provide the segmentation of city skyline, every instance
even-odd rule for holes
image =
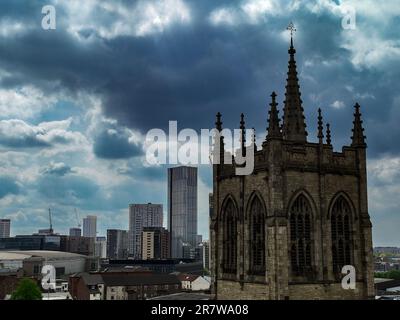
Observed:
[[[76,226],[75,207],[81,216],[94,215],[98,217],[99,235],[105,235],[107,229],[126,229],[128,224],[128,203],[163,203],[165,222],[167,214],[167,165],[153,167],[146,165],[142,143],[147,130],[154,128],[166,129],[169,120],[177,120],[179,128],[212,128],[216,112],[235,115],[245,111],[248,123],[254,124],[259,146],[265,137],[266,117],[259,117],[266,112],[270,91],[284,87],[285,55],[289,36],[285,29],[289,21],[293,20],[297,30],[295,40],[304,103],[310,141],[317,142],[317,121],[315,111],[320,106],[333,125],[334,150],[349,143],[351,124],[343,120],[352,117],[354,100],[361,104],[368,145],[368,181],[369,209],[373,225],[374,246],[400,246],[398,228],[400,224],[399,175],[400,151],[397,139],[400,133],[396,120],[399,116],[399,50],[396,40],[398,5],[393,0],[378,8],[372,0],[346,2],[357,11],[357,29],[348,31],[342,28],[343,4],[332,1],[321,1],[298,5],[291,1],[268,1],[266,6],[255,0],[239,0],[217,5],[212,1],[168,0],[169,6],[162,6],[157,1],[148,3],[140,2],[116,1],[103,8],[95,1],[88,2],[83,13],[69,2],[59,3],[49,0],[57,9],[57,30],[42,30],[41,23],[42,2],[34,1],[24,4],[14,1],[3,1],[0,16],[6,22],[0,35],[0,164],[0,218],[11,219],[11,235],[33,233],[48,226],[48,207],[52,209],[54,230],[67,235],[70,227]],[[199,169],[199,233],[208,238],[208,194],[212,189],[211,168],[203,164]],[[225,117],[224,127],[239,127],[239,117]],[[284,91],[277,91],[278,108],[281,113]],[[148,12],[164,18],[158,25]],[[132,12],[133,20],[120,12]],[[117,21],[126,27],[116,28]]]

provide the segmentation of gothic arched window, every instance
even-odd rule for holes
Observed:
[[[312,264],[312,244],[311,240],[312,222],[312,211],[309,202],[304,195],[299,195],[289,209],[290,221],[290,248],[291,268],[294,273],[301,275],[311,270]]]
[[[333,271],[336,273],[340,273],[343,266],[346,265],[351,265],[352,261],[352,244],[351,221],[351,211],[350,206],[347,200],[342,196],[338,197],[331,209],[331,233],[332,251]]]
[[[250,207],[249,220],[250,220],[249,229],[250,240],[249,244],[250,248],[250,273],[254,274],[258,274],[262,275],[265,274],[265,231],[265,214],[263,205],[258,197],[254,197]]]
[[[232,200],[228,200],[223,213],[223,264],[223,272],[228,273],[236,273],[236,268],[237,246],[237,217],[235,207]]]

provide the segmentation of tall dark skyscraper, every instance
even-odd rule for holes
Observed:
[[[196,245],[197,227],[197,168],[193,167],[181,166],[183,167],[169,168],[168,171],[168,228],[170,233],[171,255],[172,258],[184,258],[183,249],[185,247],[190,246],[194,249]]]

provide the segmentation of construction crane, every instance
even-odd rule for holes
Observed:
[[[81,227],[79,216],[76,208],[74,209],[75,211],[75,213],[77,221],[78,228],[82,228]]]
[[[50,224],[49,233],[52,234],[53,234],[53,230],[52,221],[51,209],[49,207],[49,226]]]

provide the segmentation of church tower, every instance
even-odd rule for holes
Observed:
[[[221,163],[213,165],[213,199],[210,223],[212,290],[217,299],[366,299],[374,297],[372,241],[372,227],[368,211],[366,165],[366,146],[360,106],[356,103],[355,107],[351,145],[343,147],[341,152],[333,151],[330,124],[324,125],[322,111],[318,109],[318,142],[308,142],[304,111],[296,65],[293,38],[294,27],[292,23],[288,28],[291,34],[286,90],[283,105],[283,119],[279,118],[277,94],[272,92],[268,113],[266,139],[257,150],[254,137],[248,145],[243,134],[241,139],[241,156],[251,151],[254,156],[254,169],[251,175],[237,175],[235,169],[238,165],[234,155],[226,155],[223,137],[219,137],[220,144],[217,152],[221,157]],[[354,266],[356,281],[354,290],[342,286],[343,266]],[[222,115],[217,113],[216,130],[222,133]],[[245,129],[244,115],[242,113],[240,124],[243,133]],[[223,159],[231,159],[234,163],[225,163]]]

